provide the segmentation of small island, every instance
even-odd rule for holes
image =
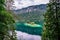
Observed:
[[[32,27],[43,27],[41,25],[37,24],[36,24],[33,22],[26,22],[28,23],[24,23],[24,25]]]

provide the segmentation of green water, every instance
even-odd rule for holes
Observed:
[[[20,22],[16,23],[16,29],[17,31],[21,31],[27,33],[34,35],[41,35],[42,33],[42,25],[37,24],[33,24],[23,23],[18,23]]]

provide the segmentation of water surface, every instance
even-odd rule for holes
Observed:
[[[18,40],[41,40],[41,36],[35,35],[33,35],[26,33],[20,31],[16,31]]]

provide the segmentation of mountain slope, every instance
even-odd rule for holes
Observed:
[[[48,5],[44,4],[41,4],[39,5],[35,5],[24,8],[16,10],[13,10],[14,12],[18,14],[23,13],[34,11],[40,11],[38,10],[42,11],[40,10],[46,10],[46,6]]]
[[[22,9],[14,10],[13,10],[16,15],[18,15],[20,22],[33,22],[42,24],[43,23],[43,19],[44,19],[43,15],[46,11],[46,8],[47,4],[39,4],[41,5],[36,5],[27,7]]]

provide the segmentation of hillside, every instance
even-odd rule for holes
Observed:
[[[46,6],[48,5],[45,4],[42,4],[38,5],[30,6],[28,7],[16,10],[13,10],[16,15],[18,15],[18,16],[19,19],[17,19],[21,22],[33,22],[42,24],[43,23],[43,19],[44,19],[43,15],[46,11]]]

